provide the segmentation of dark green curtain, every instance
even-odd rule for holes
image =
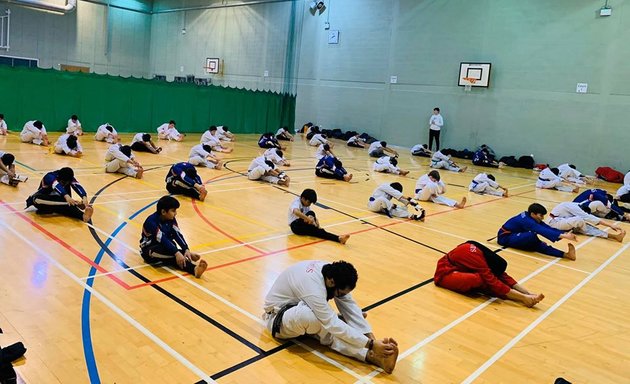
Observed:
[[[94,132],[100,124],[109,122],[120,132],[154,132],[157,126],[172,119],[176,121],[178,130],[185,133],[205,131],[209,125],[227,125],[234,133],[259,133],[276,130],[281,126],[293,127],[295,119],[295,95],[213,86],[204,86],[104,75],[63,72],[51,69],[39,69],[0,67],[0,110],[12,131],[19,131],[27,120],[41,120],[49,131],[63,131],[71,115],[77,114],[85,130]]]

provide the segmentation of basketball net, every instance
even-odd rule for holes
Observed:
[[[469,83],[464,85],[464,90],[468,92],[470,92],[472,88],[472,85],[476,83],[477,79],[476,78],[466,77],[461,79],[468,82]]]

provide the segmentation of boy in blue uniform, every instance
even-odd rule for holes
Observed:
[[[200,255],[191,252],[179,228],[176,220],[177,210],[180,206],[179,201],[171,196],[165,196],[160,198],[156,206],[156,212],[147,217],[143,225],[142,236],[140,242],[140,252],[145,262],[153,264],[159,262],[176,267],[188,273],[193,274],[196,278],[200,278],[207,268],[207,262],[201,259]],[[193,262],[198,262],[197,266]]]
[[[56,171],[50,172],[45,175],[41,181],[38,191],[37,191],[26,200],[27,208],[35,205],[38,214],[57,213],[70,217],[81,219],[85,222],[89,222],[93,213],[93,208],[89,203],[85,189],[82,187],[74,177],[74,173],[72,169],[67,166]],[[72,189],[81,197],[81,201],[72,199]]]
[[[537,203],[533,203],[528,208],[528,210],[517,215],[508,220],[499,230],[497,240],[500,245],[528,251],[533,251],[556,257],[563,257],[572,260],[576,260],[576,254],[574,245],[569,243],[568,252],[564,252],[548,245],[539,239],[537,235],[541,235],[551,241],[555,242],[562,238],[567,239],[572,241],[576,241],[576,236],[572,233],[567,233],[551,227],[542,221],[547,211],[545,207]]]
[[[181,162],[173,165],[170,169],[165,179],[166,183],[166,189],[172,194],[179,194],[187,196],[203,201],[207,195],[207,191],[194,165],[186,162]]]
[[[348,173],[343,166],[341,162],[337,158],[329,154],[322,157],[318,162],[316,166],[315,172],[316,176],[324,178],[335,179],[345,181],[350,181],[354,175]]]

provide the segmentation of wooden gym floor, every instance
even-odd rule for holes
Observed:
[[[20,143],[15,132],[0,141],[0,148],[16,155],[19,171],[31,178],[16,189],[0,184],[0,328],[0,346],[23,340],[29,351],[15,366],[25,383],[195,383],[199,382],[240,383],[461,383],[552,383],[559,375],[575,383],[621,383],[630,380],[629,244],[579,236],[577,261],[573,262],[520,251],[504,250],[500,254],[509,261],[508,272],[532,291],[545,293],[546,299],[534,308],[481,296],[468,297],[435,287],[432,281],[436,261],[446,252],[469,238],[498,247],[492,239],[503,222],[537,200],[550,209],[558,202],[571,200],[572,193],[535,190],[535,172],[511,168],[493,171],[500,183],[510,189],[511,198],[474,195],[465,188],[477,171],[473,166],[464,173],[441,172],[451,198],[468,197],[468,205],[463,211],[424,202],[428,215],[425,223],[391,219],[366,210],[367,199],[378,183],[400,181],[411,195],[417,178],[428,171],[428,159],[412,157],[402,148],[400,165],[413,171],[406,177],[373,173],[366,150],[348,148],[339,141],[334,149],[354,177],[352,184],[315,178],[313,149],[299,137],[286,152],[293,165],[287,169],[293,183],[286,189],[251,181],[242,176],[252,158],[260,153],[255,135],[240,135],[222,171],[199,169],[210,190],[205,203],[182,197],[177,218],[190,245],[208,261],[209,271],[199,280],[168,268],[146,266],[137,252],[142,220],[155,209],[155,201],[165,194],[164,177],[171,163],[187,160],[188,151],[201,135],[189,135],[184,142],[160,142],[164,149],[161,155],[137,154],[146,171],[143,181],[104,173],[103,160],[108,144],[93,141],[91,133],[80,138],[86,154],[82,160],[48,153],[48,149]],[[377,337],[395,337],[400,347],[399,363],[392,375],[383,374],[366,365],[330,351],[310,339],[283,343],[273,340],[261,324],[262,300],[277,275],[292,263],[309,259],[352,261],[359,272],[359,282],[353,296],[366,311]],[[26,197],[35,190],[43,173],[65,166],[71,166],[96,206],[92,226],[68,218],[39,216],[23,210]],[[321,206],[315,208],[322,224],[334,232],[353,234],[346,246],[291,234],[286,222],[288,205],[305,188],[316,188]],[[597,186],[613,190],[618,186],[604,183]],[[566,240],[556,246],[566,250]],[[59,133],[50,134],[53,144]]]

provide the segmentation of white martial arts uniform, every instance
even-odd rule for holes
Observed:
[[[458,203],[456,201],[442,196],[442,194],[446,192],[446,187],[443,181],[432,181],[426,173],[417,180],[415,190],[415,199],[423,201],[431,201],[438,204],[441,204],[453,207]]]
[[[176,126],[170,127],[169,128],[169,123],[165,123],[163,124],[157,128],[158,136],[159,139],[176,140],[178,140],[181,136],[179,132],[175,127]]]
[[[144,133],[139,133],[135,134],[130,145],[132,145],[137,142],[144,143],[144,142],[142,138],[145,133],[143,132]]]
[[[327,292],[324,278],[321,271],[326,262],[322,261],[302,261],[293,265],[279,275],[265,298],[263,318],[267,321],[268,330],[272,331],[275,316],[281,308],[288,304],[297,305],[284,312],[279,332],[275,336],[280,339],[286,339],[295,338],[306,334],[318,339],[320,343],[340,353],[354,358],[361,361],[365,361],[368,350],[366,346],[369,340],[365,334],[372,332],[371,327],[363,317],[361,310],[350,294],[334,298],[335,303],[344,320],[340,319],[327,301]]]
[[[33,123],[36,121],[28,121],[24,126],[20,134],[20,138],[22,142],[27,143],[32,143],[38,145],[43,144],[43,136],[47,134],[45,126],[43,124],[41,130],[34,126]]]
[[[8,129],[6,122],[3,118],[1,121],[0,119],[0,134],[6,134],[6,133]]]
[[[206,131],[202,136],[201,139],[201,143],[204,144],[211,146],[212,150],[218,152],[223,152],[224,148],[221,143],[219,138],[216,134],[214,135],[211,134],[210,131]]]
[[[79,152],[82,152],[82,148],[80,144],[77,139],[77,145],[76,149],[71,149],[68,145],[66,140],[73,134],[67,133],[60,136],[56,142],[54,146],[54,152],[58,154],[75,155]]]
[[[392,158],[389,156],[382,156],[375,161],[373,165],[373,170],[377,172],[391,173],[396,174],[400,174],[400,168],[392,164],[390,160]]]
[[[441,151],[438,150],[432,155],[430,167],[436,169],[446,169],[455,172],[459,172],[460,168],[454,165],[449,156],[444,155]]]
[[[279,165],[284,165],[286,162],[286,158],[282,157],[277,154],[278,149],[276,148],[269,148],[264,152],[263,156],[268,160],[272,161],[274,164]]]
[[[128,161],[135,158],[132,152],[130,158],[120,151],[122,144],[112,144],[108,149],[105,155],[106,166],[105,167],[107,173],[121,173],[132,177],[136,177],[137,173],[136,169],[128,163]]]
[[[107,123],[106,123],[99,126],[95,135],[95,140],[98,141],[105,141],[111,144],[115,142],[114,136],[117,135],[117,132],[114,128],[114,127]],[[111,132],[105,128],[109,125],[112,129],[112,132]]]
[[[384,152],[383,146],[382,146],[380,141],[376,141],[369,145],[368,152],[369,156],[374,157],[379,157],[383,156]]]
[[[69,134],[76,134],[76,131],[82,129],[80,121],[77,118],[77,121],[75,122],[71,119],[69,119],[67,125],[66,132]]]
[[[313,136],[309,142],[309,145],[312,146],[318,146],[321,144],[328,144],[329,142],[324,138],[322,134],[318,133],[314,135]]]
[[[232,138],[228,135],[227,131],[224,130],[223,126],[217,126],[217,134],[216,134],[219,140],[229,142],[233,141],[232,140]]]
[[[564,202],[559,204],[551,210],[548,221],[549,226],[561,230],[567,231],[572,230],[585,235],[608,238],[608,234],[595,226],[600,223],[600,219],[593,215],[589,214],[579,207],[579,203],[571,202]]]
[[[249,180],[261,180],[266,181],[273,184],[278,184],[279,178],[275,176],[266,175],[264,174],[276,168],[271,166],[265,162],[266,158],[264,156],[260,156],[251,161],[249,166],[247,175]]]
[[[560,177],[568,181],[578,184],[587,184],[581,177],[585,176],[580,172],[575,169],[571,168],[568,163],[558,165],[559,175]]]
[[[288,129],[286,133],[283,127],[282,127],[280,128],[279,128],[275,135],[276,137],[279,136],[283,136],[289,138],[289,136],[285,135],[288,133]]]
[[[419,153],[426,154],[427,156],[431,156],[433,154],[426,148],[422,146],[424,145],[418,144],[417,144],[412,147],[410,153],[411,151],[412,155],[417,154],[421,154]]]
[[[359,137],[355,136],[351,136],[347,141],[347,145],[355,143],[358,144],[363,144]]]
[[[630,172],[628,172],[624,177],[624,185],[617,190],[616,194],[617,198],[630,193]]]
[[[499,196],[503,196],[504,192],[499,190],[499,184],[495,181],[491,180],[486,173],[480,173],[472,180],[469,186],[469,191],[480,194],[487,194]]]
[[[544,168],[540,173],[538,179],[536,183],[536,188],[547,189],[554,189],[567,192],[572,192],[574,188],[570,186],[563,185],[562,178],[554,174],[549,168]]]
[[[320,144],[317,149],[315,155],[316,159],[320,160],[322,158],[328,154],[328,152],[324,149],[324,145],[326,144]]]
[[[201,165],[210,168],[216,168],[217,164],[213,163],[206,158],[212,154],[203,148],[204,144],[197,144],[190,149],[189,158],[188,162],[193,165],[197,166]]]
[[[390,183],[385,183],[378,186],[373,192],[368,202],[368,209],[373,212],[382,213],[384,212],[389,216],[393,217],[408,218],[414,215],[408,211],[406,206],[407,202],[402,193],[391,187]],[[391,201],[392,198],[399,200],[402,204],[396,204],[396,208],[393,208],[394,205]]]

